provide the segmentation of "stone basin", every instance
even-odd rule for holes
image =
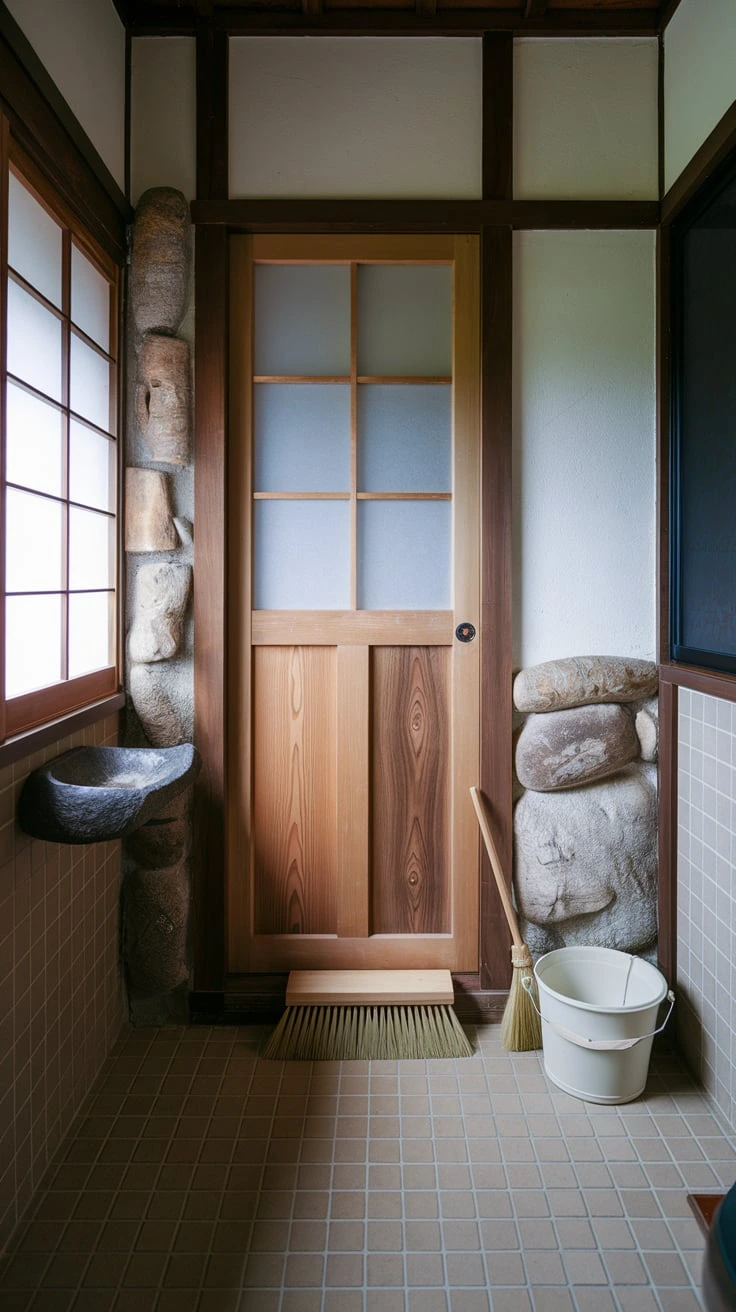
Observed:
[[[18,817],[21,828],[29,835],[49,841],[70,844],[86,844],[117,839],[139,828],[159,813],[164,806],[186,788],[199,772],[200,758],[192,743],[165,748],[82,747],[64,753],[29,774],[20,795]]]

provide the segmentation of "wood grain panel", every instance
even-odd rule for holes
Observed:
[[[337,649],[337,767],[338,837],[337,933],[345,938],[367,936],[369,932],[369,674],[370,663],[368,646],[342,646]]]
[[[449,645],[453,640],[453,611],[264,611],[252,612],[252,641],[254,645],[284,644],[321,645]]]
[[[335,934],[336,928],[337,823],[336,818],[336,652],[328,648],[277,647],[257,650],[254,655],[254,929],[259,934]]]
[[[451,912],[449,833],[449,769],[450,723],[449,653],[446,649],[376,648],[373,653],[371,688],[372,752],[372,836],[373,842],[372,925],[375,933],[440,933],[449,931]]]

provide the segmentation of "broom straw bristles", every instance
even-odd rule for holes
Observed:
[[[537,1010],[538,998],[531,957],[525,944],[524,948],[529,964],[519,965],[514,960],[514,953],[522,954],[520,949],[512,948],[512,978],[508,997],[501,1024],[500,1036],[502,1045],[509,1051],[523,1052],[542,1048],[541,1020]]]
[[[408,1005],[404,1006],[329,1006],[288,1006],[263,1054],[266,1060],[394,1060],[466,1057],[473,1055],[473,1049],[451,1006]]]

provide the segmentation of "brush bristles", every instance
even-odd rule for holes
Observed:
[[[325,1061],[348,1060],[389,1060],[466,1057],[473,1055],[473,1048],[450,1006],[293,1006],[287,1008],[263,1054],[266,1060],[304,1060]]]
[[[512,971],[512,979],[509,994],[501,1024],[501,1043],[506,1050],[519,1052],[535,1050],[542,1047],[541,1020],[537,1010],[538,1004],[538,997],[535,978],[528,966],[515,966]],[[521,981],[527,978],[531,980],[531,992],[527,991]]]

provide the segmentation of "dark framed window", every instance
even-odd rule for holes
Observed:
[[[670,659],[736,674],[736,158],[731,157],[691,202],[672,228],[672,284],[673,323],[670,537]]]
[[[118,691],[118,305],[120,272],[5,130],[3,134],[0,239],[0,494],[2,498],[0,645],[2,738],[9,737],[101,700]]]

